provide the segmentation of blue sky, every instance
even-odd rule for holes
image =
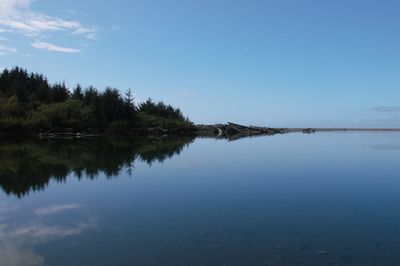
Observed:
[[[195,123],[232,122],[273,126],[343,126],[400,127],[400,15],[400,2],[396,0],[335,0],[248,0],[205,0],[198,1],[178,0],[115,1],[41,0],[0,0],[0,68],[7,68],[17,65],[29,70],[46,74],[51,82],[64,81],[68,84],[94,85],[101,89],[108,85],[123,90],[131,87],[139,101],[150,97],[179,106]]]

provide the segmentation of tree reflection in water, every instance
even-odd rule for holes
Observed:
[[[181,137],[169,138],[144,138],[124,139],[104,138],[61,140],[0,140],[0,186],[6,194],[22,197],[30,192],[45,189],[51,179],[60,182],[65,181],[68,175],[72,173],[80,179],[84,177],[92,179],[103,173],[108,177],[117,177],[123,169],[127,169],[130,174],[136,161],[143,161],[150,165],[154,162],[162,162],[180,153],[184,147],[192,143],[195,138],[189,137]]]

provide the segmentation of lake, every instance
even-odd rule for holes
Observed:
[[[260,265],[400,265],[400,143],[400,133],[331,133],[310,134],[296,133],[263,137],[241,139],[236,141],[184,138],[115,140],[111,139],[0,141],[0,266],[31,265]]]

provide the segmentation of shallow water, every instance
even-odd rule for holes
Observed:
[[[290,134],[244,139],[231,142],[211,139],[190,139],[138,140],[4,141],[0,145],[0,265],[239,265],[400,265],[400,162],[400,133],[318,133],[314,134]]]

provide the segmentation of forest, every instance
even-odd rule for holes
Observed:
[[[190,132],[194,127],[192,122],[184,116],[181,110],[166,104],[162,101],[158,102],[149,99],[141,103],[136,102],[130,89],[122,93],[117,89],[108,87],[101,91],[91,86],[83,89],[79,84],[73,88],[69,88],[63,83],[50,84],[44,74],[30,73],[24,69],[17,67],[9,70],[5,68],[0,75],[0,133],[19,134],[49,132],[88,132],[111,133],[147,133],[151,132],[176,133]]]

